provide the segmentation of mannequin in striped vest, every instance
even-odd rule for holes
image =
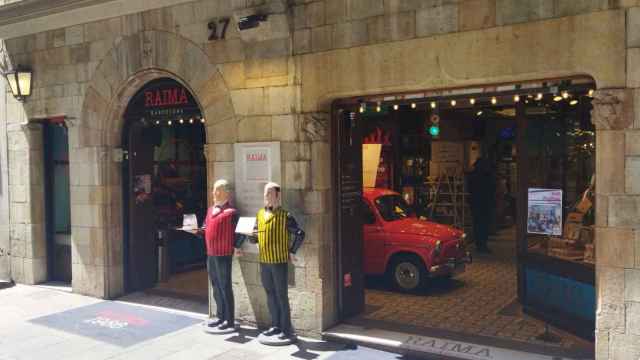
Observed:
[[[296,261],[294,255],[304,240],[304,231],[300,229],[296,221],[290,213],[281,207],[280,185],[273,183],[267,183],[264,191],[265,207],[259,210],[256,219],[256,225],[261,275],[261,280],[266,292],[269,310],[273,326],[262,334],[266,336],[278,336],[278,339],[295,341],[295,334],[291,323],[288,293],[288,260]]]

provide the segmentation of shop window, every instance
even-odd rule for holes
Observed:
[[[527,153],[529,165],[527,181],[528,197],[527,220],[527,243],[529,252],[568,261],[594,264],[593,228],[595,217],[594,207],[595,179],[595,130],[589,116],[589,103],[579,106],[562,106],[548,107],[545,114],[527,114],[528,126],[526,138]]]

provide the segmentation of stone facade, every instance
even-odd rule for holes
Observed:
[[[597,176],[598,180],[597,347],[598,359],[638,359],[640,348],[640,249],[640,100],[640,36],[640,2],[633,0],[532,0],[525,2],[503,0],[229,0],[172,1],[114,0],[108,6],[99,3],[5,25],[0,21],[0,34],[4,35],[0,64],[5,68],[20,64],[32,66],[34,74],[33,95],[22,105],[5,92],[0,107],[0,130],[6,133],[6,145],[0,140],[0,190],[0,209],[9,208],[9,218],[0,217],[0,248],[10,247],[11,258],[1,257],[17,282],[36,283],[47,279],[44,227],[41,128],[31,120],[65,114],[70,135],[73,289],[77,292],[108,299],[123,294],[121,173],[113,153],[120,145],[123,112],[131,96],[148,81],[160,77],[172,77],[190,89],[200,103],[207,120],[207,155],[209,180],[224,176],[233,181],[233,142],[281,141],[285,203],[300,211],[309,236],[293,272],[291,298],[295,326],[304,333],[316,333],[336,322],[336,275],[329,118],[332,102],[341,97],[523,81],[583,75],[594,77],[598,87],[593,118],[597,128]],[[233,264],[239,317],[262,323],[268,318],[256,260],[248,256]],[[269,12],[269,19],[257,28],[239,32],[234,24],[239,17],[257,11]],[[207,22],[224,17],[232,18],[224,40],[208,41]]]

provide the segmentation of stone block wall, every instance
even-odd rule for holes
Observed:
[[[612,1],[606,0],[529,0],[525,1],[503,0],[294,0],[295,5],[292,10],[294,34],[293,32],[294,54],[302,54],[424,37],[428,37],[441,34],[462,32],[550,19],[631,6],[636,6],[636,2],[623,0]]]
[[[593,120],[597,128],[597,157],[596,161],[597,183],[597,224],[596,238],[598,302],[597,314],[596,349],[598,359],[636,359],[640,357],[640,275],[640,186],[640,149],[638,145],[640,138],[640,100],[638,96],[640,84],[640,40],[637,35],[640,31],[640,7],[633,7],[626,11],[627,34],[626,51],[627,67],[626,88],[598,91],[594,103]]]
[[[11,259],[10,255],[11,251],[10,232],[10,215],[8,179],[9,174],[7,154],[7,137],[1,135],[6,133],[7,129],[5,101],[0,101],[0,280],[7,280],[11,278],[10,269],[11,271]],[[4,81],[0,81],[0,99],[4,100],[8,90]]]

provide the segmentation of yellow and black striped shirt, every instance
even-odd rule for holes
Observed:
[[[259,210],[257,217],[258,243],[259,251],[259,260],[263,263],[287,263],[289,259],[289,240],[290,234],[287,225],[287,220],[289,215],[287,211],[281,208],[275,209],[268,214],[264,208]]]

